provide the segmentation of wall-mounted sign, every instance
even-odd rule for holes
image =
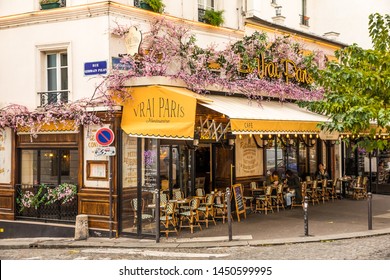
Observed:
[[[142,41],[142,32],[138,30],[135,26],[131,26],[133,27],[130,27],[128,32],[125,37],[125,41],[127,52],[127,54],[132,56],[138,53],[139,52],[139,48]]]
[[[339,138],[339,132],[336,131],[330,132],[326,130],[327,131],[322,130],[321,132],[320,130],[319,136],[321,140],[338,140]]]
[[[97,147],[95,151],[95,155],[98,156],[115,156],[116,154],[116,148],[113,146],[109,146],[111,147]]]
[[[118,57],[112,57],[112,69],[119,70],[131,70],[133,68],[131,64],[127,63],[122,61],[122,58]]]
[[[106,74],[107,72],[107,61],[99,61],[95,62],[88,62],[84,63],[84,75],[99,75]]]
[[[261,54],[259,58],[255,58],[255,64],[257,71],[257,75],[260,80],[265,77],[278,79],[284,77],[285,82],[287,83],[291,80],[295,80],[300,83],[309,84],[313,83],[313,79],[306,69],[304,69],[297,67],[296,63],[291,60],[287,59],[283,59],[278,62],[270,61],[265,61],[265,55]],[[250,65],[244,64],[241,63],[238,70],[239,72],[244,74],[253,73],[254,67]]]

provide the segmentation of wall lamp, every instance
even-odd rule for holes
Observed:
[[[198,148],[200,139],[200,136],[198,131],[195,131],[193,141],[193,145],[195,150]]]

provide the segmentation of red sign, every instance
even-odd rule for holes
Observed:
[[[101,128],[96,132],[95,137],[96,141],[101,145],[104,146],[108,146],[112,144],[114,140],[114,135],[113,131],[109,128]]]

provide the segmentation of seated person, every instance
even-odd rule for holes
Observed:
[[[329,179],[329,175],[325,168],[325,167],[321,162],[318,167],[319,167],[318,171],[316,172],[315,177],[318,180]]]
[[[292,197],[295,196],[295,200],[298,205],[302,202],[302,198],[301,185],[299,177],[290,170],[286,170],[286,179],[287,177],[286,183],[288,187],[288,191],[285,195],[285,198],[287,207],[291,207],[291,205]]]

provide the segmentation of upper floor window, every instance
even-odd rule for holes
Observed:
[[[309,26],[309,17],[307,15],[307,2],[306,0],[302,0],[302,9],[300,17],[300,24],[302,25]]]
[[[206,9],[207,10],[214,10],[215,6],[214,0],[198,0],[198,21],[201,22],[205,22],[204,17]]]
[[[62,7],[66,7],[66,0],[39,0],[39,3],[40,9],[45,10]]]
[[[40,92],[40,105],[43,106],[50,104],[60,103],[64,103],[68,102],[69,87],[68,84],[68,56],[66,50],[61,52],[50,52],[46,53],[45,66],[45,80],[46,88],[44,92]]]

